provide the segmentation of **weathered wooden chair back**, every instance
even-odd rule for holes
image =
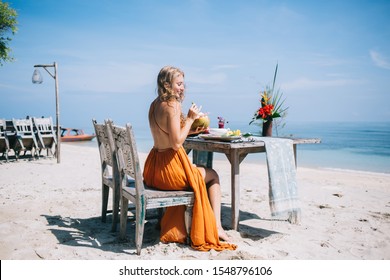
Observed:
[[[43,118],[33,118],[33,123],[36,129],[42,134],[46,134],[55,135],[54,130],[53,122],[51,117],[47,117]]]
[[[13,119],[13,122],[16,132],[20,135],[26,136],[33,135],[33,128],[32,121],[29,117],[29,119]]]
[[[125,128],[123,127],[117,126],[110,123],[114,142],[115,146],[117,159],[118,163],[118,170],[120,174],[122,179],[126,180],[130,177],[135,180],[135,185],[137,194],[142,194],[144,191],[144,187],[139,159],[136,144],[131,124],[127,124]]]
[[[93,123],[94,127],[98,146],[101,160],[102,167],[102,171],[108,175],[107,172],[111,174],[110,170],[106,168],[108,166],[112,168],[113,164],[112,157],[110,153],[110,147],[109,138],[106,129],[105,124],[98,124],[96,120],[94,118]]]
[[[6,131],[6,120],[4,119],[0,119],[0,155],[4,155],[7,161],[8,161],[8,153],[10,149],[9,142]]]
[[[120,187],[116,185],[118,184],[114,170],[115,167],[113,161],[113,156],[111,150],[113,146],[112,140],[107,132],[106,125],[104,124],[98,124],[96,120],[94,119],[92,120],[95,131],[98,146],[100,157],[101,166],[102,188],[102,221],[106,222],[109,193],[110,187],[113,191],[112,199],[112,231],[116,231],[116,226],[119,218]]]
[[[0,136],[4,136],[6,131],[6,120],[4,119],[0,119]]]
[[[52,149],[57,143],[56,133],[55,133],[53,124],[51,116],[46,118],[33,118],[33,123],[38,140],[39,149],[42,150],[42,149],[46,149],[49,154],[49,151],[52,155],[53,154]]]
[[[12,148],[15,152],[17,158],[19,157],[19,153],[22,151],[27,152],[25,151],[30,151],[33,157],[37,154],[38,149],[38,145],[33,128],[32,120],[30,118],[26,119],[14,119],[12,120],[14,128],[16,132],[16,140],[13,147]]]

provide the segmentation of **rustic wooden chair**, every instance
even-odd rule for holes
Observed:
[[[19,159],[20,154],[22,151],[24,156],[28,150],[30,152],[32,157],[35,158],[37,155],[38,149],[38,145],[33,128],[32,120],[29,118],[25,119],[11,119],[16,133],[16,139],[12,148],[15,153],[16,159]]]
[[[49,154],[54,155],[53,152],[53,147],[58,144],[57,143],[56,133],[55,133],[53,124],[51,116],[47,118],[33,118],[33,123],[38,141],[39,155],[41,154],[42,150],[47,150],[47,156],[49,156]]]
[[[118,164],[118,168],[121,191],[121,209],[126,209],[130,200],[134,204],[136,209],[135,220],[136,228],[135,235],[136,253],[140,255],[143,241],[144,225],[146,218],[146,210],[162,208],[173,206],[182,205],[186,205],[186,212],[185,217],[187,233],[189,234],[190,230],[192,207],[194,199],[194,193],[190,191],[162,191],[145,186],[143,181],[142,172],[139,160],[135,139],[131,125],[127,123],[126,127],[121,127],[114,125],[111,120],[106,121],[108,133],[112,135],[115,145],[115,149],[114,153]],[[127,215],[127,211],[121,211],[120,216],[120,239],[126,239]],[[129,183],[128,178],[134,179]]]
[[[104,124],[98,124],[96,120],[94,119],[92,120],[95,131],[98,146],[100,154],[101,166],[102,188],[102,208],[101,217],[103,222],[106,222],[106,218],[108,210],[107,211],[109,195],[109,190],[112,189],[112,231],[116,231],[119,213],[120,193],[119,180],[114,177],[118,172],[114,172],[113,155],[111,154],[110,143],[110,139],[107,134],[106,125]],[[115,144],[111,143],[111,147]]]
[[[0,154],[1,154],[5,157],[7,162],[8,162],[8,154],[10,150],[9,140],[8,139],[6,125],[6,120],[4,119],[0,119]]]

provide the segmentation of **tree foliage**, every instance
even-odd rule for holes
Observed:
[[[2,66],[4,62],[13,61],[13,58],[10,53],[11,49],[9,46],[9,42],[12,40],[10,36],[15,34],[17,31],[17,12],[9,6],[9,4],[4,2],[0,0],[0,66]]]

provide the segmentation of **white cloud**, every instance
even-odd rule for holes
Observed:
[[[378,66],[378,67],[390,70],[390,63],[388,59],[386,58],[381,54],[373,50],[370,51],[370,56],[376,66]]]

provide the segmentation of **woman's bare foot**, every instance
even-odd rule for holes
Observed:
[[[218,228],[218,233],[219,239],[227,242],[230,242],[230,238],[229,237],[226,233],[223,228]]]

